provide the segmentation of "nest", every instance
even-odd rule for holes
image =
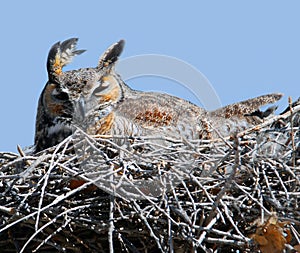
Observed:
[[[261,125],[227,138],[194,141],[176,140],[153,136],[141,136],[137,138],[118,136],[89,136],[79,129],[57,146],[35,154],[25,153],[20,149],[19,154],[7,153],[0,153],[0,252],[213,252],[293,252],[299,248],[300,238],[300,106],[296,105],[282,114],[268,118]]]

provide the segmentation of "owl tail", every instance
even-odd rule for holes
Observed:
[[[269,94],[250,99],[240,102],[232,104],[210,112],[210,115],[214,117],[225,117],[223,118],[239,117],[241,118],[245,116],[261,116],[256,114],[260,113],[259,109],[261,106],[274,103],[280,99],[283,95],[284,94],[276,93],[272,93],[274,94]],[[262,117],[267,116],[273,112],[278,107],[274,106],[273,106],[269,108],[265,112],[261,112]]]

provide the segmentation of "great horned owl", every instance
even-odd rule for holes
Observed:
[[[127,86],[115,71],[114,67],[124,47],[124,41],[122,40],[110,46],[100,58],[97,66],[93,68],[85,68],[63,72],[62,68],[71,61],[73,57],[86,51],[76,49],[78,38],[73,38],[63,42],[54,44],[50,50],[47,61],[48,81],[40,96],[36,121],[35,150],[37,152],[57,144],[72,133],[74,124],[83,124],[85,131],[89,134],[103,134],[133,136],[154,134],[177,139],[183,137],[189,139],[209,139],[219,135],[226,136],[257,124],[253,119],[258,117],[254,115],[261,105],[273,103],[281,98],[282,94],[270,94],[251,99],[231,105],[209,112],[183,99],[163,93],[136,91]]]

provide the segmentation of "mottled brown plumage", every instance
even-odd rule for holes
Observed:
[[[114,44],[101,56],[96,68],[86,68],[64,72],[61,70],[76,55],[80,54],[85,50],[76,50],[77,39],[70,39],[61,43],[56,43],[50,50],[47,63],[48,75],[49,79],[40,97],[36,123],[35,150],[39,151],[56,144],[71,134],[75,125],[82,128],[89,134],[103,134],[133,136],[154,135],[174,138],[201,139],[207,139],[221,136],[226,136],[253,126],[262,120],[261,114],[256,114],[260,106],[275,102],[281,98],[282,94],[269,94],[234,104],[209,112],[183,99],[166,94],[153,92],[145,92],[133,90],[125,84],[114,69],[115,64],[124,47],[124,41],[122,40]]]

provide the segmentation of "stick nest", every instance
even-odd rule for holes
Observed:
[[[0,152],[0,242],[1,252],[194,252],[294,252],[300,244],[300,129],[300,106],[296,105],[280,115],[268,118],[261,125],[230,137],[213,140],[200,140],[196,141],[176,140],[152,136],[142,136],[138,138],[119,136],[88,136],[79,129],[57,146],[36,154],[24,153],[19,149],[20,154]]]

